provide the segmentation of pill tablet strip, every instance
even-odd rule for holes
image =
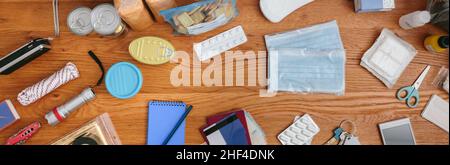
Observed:
[[[226,51],[236,47],[246,42],[247,42],[247,38],[243,29],[242,26],[237,26],[227,31],[217,35],[200,43],[195,43],[194,46],[194,50],[199,60],[202,61],[209,59]]]
[[[284,145],[303,145],[305,144],[313,138],[320,130],[320,129],[310,116],[306,114],[297,120],[290,126],[281,133],[278,136],[279,141]]]
[[[313,141],[314,135],[312,138],[307,141],[304,145],[311,145],[312,143],[312,139]],[[294,124],[295,122],[296,121],[302,117],[303,116],[295,116],[295,117],[293,121]]]

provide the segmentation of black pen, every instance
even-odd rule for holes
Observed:
[[[189,105],[182,117],[181,117],[174,128],[173,128],[171,132],[164,141],[162,145],[167,145],[167,144],[170,140],[177,130],[181,125],[188,115],[192,109],[193,108],[192,105]]]

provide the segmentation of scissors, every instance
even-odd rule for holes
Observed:
[[[407,106],[411,108],[416,108],[418,105],[420,100],[419,93],[419,89],[422,83],[429,71],[431,67],[432,66],[428,65],[417,79],[412,86],[407,86],[400,89],[397,93],[397,98],[401,101],[406,101]],[[406,93],[406,95],[401,95],[404,93]]]

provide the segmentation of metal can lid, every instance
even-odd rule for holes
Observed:
[[[121,19],[117,12],[117,11],[114,6],[108,3],[104,3],[97,6],[92,10],[91,17],[91,22],[93,26],[95,31],[101,35],[110,35],[114,33],[116,31],[117,27],[121,25]]]
[[[82,36],[86,35],[90,33],[94,30],[94,28],[91,23],[91,9],[86,7],[79,7],[71,12],[68,16],[67,20],[67,24],[70,30],[74,33],[78,35],[82,35]]]

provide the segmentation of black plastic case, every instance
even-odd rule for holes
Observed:
[[[22,46],[9,54],[5,56],[0,59],[0,74],[2,75],[6,75],[11,73],[15,71],[33,60],[46,52],[50,50],[50,43],[48,39],[39,38],[31,41]]]

